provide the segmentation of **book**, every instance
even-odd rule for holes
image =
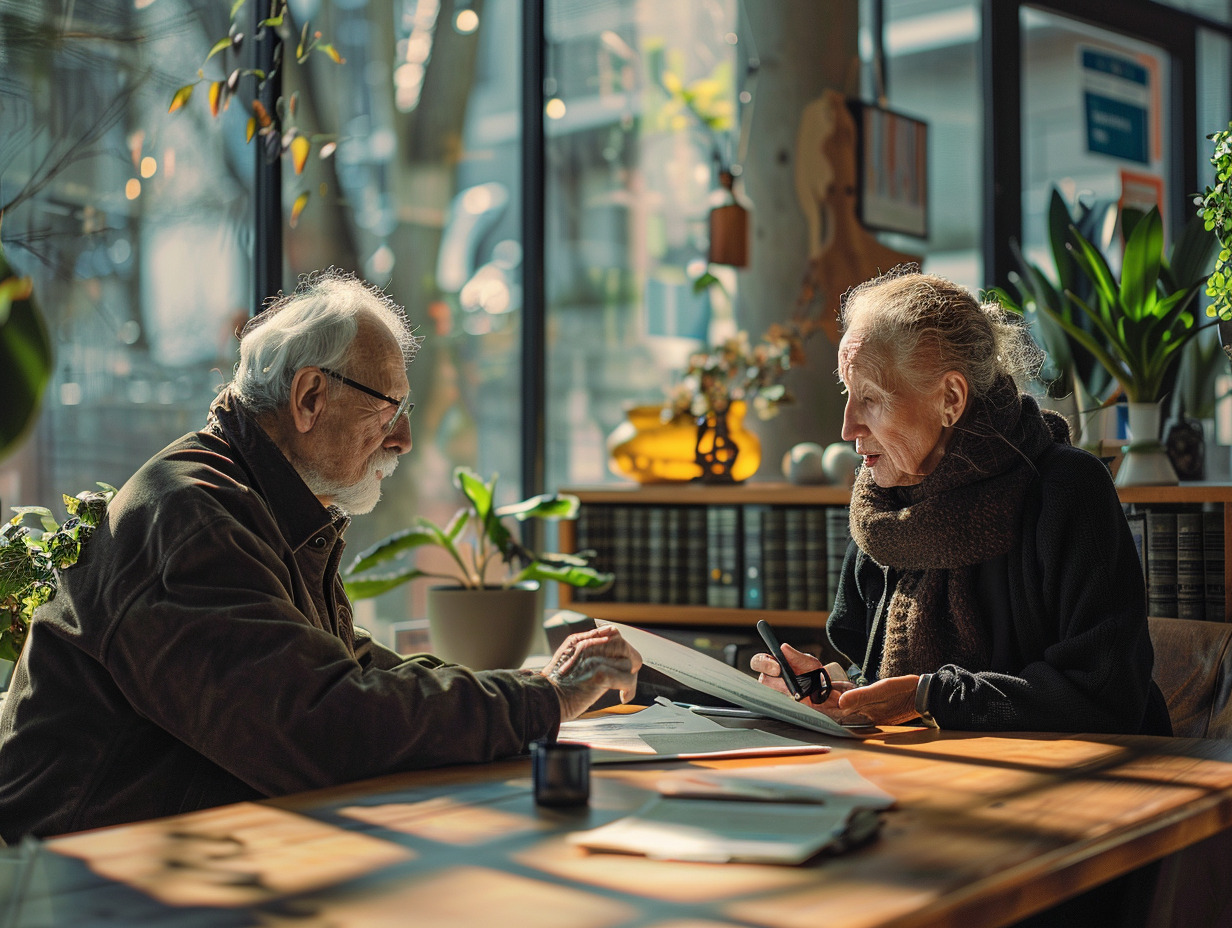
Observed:
[[[612,569],[615,576],[612,592],[612,600],[619,602],[633,602],[632,589],[632,511],[634,507],[618,505],[612,508]]]
[[[806,573],[804,509],[796,505],[785,508],[784,545],[786,604],[788,610],[801,611],[806,608],[807,577]]]
[[[827,605],[832,608],[838,591],[842,566],[850,540],[849,508],[845,506],[834,506],[826,508],[826,543],[827,555],[826,566],[827,588]]]
[[[1177,617],[1177,513],[1157,508],[1148,508],[1146,512],[1147,535],[1146,539],[1148,575],[1147,579],[1148,615],[1164,617]]]
[[[771,510],[771,506],[764,504],[749,504],[744,506],[743,519],[744,563],[744,581],[742,595],[742,607],[748,609],[766,609],[764,583],[764,567],[763,556],[766,518]]]
[[[685,508],[686,579],[685,586],[685,603],[691,605],[703,605],[707,604],[708,576],[708,531],[707,512],[704,506],[690,506]]]
[[[646,585],[645,602],[663,604],[669,602],[668,589],[667,512],[665,506],[645,506],[646,540],[644,547],[646,554]]]
[[[734,505],[711,505],[706,508],[707,526],[706,538],[708,548],[706,605],[724,608],[740,608],[742,579],[741,572],[741,542],[740,525],[741,507]]]
[[[765,607],[770,610],[782,610],[787,608],[787,581],[788,567],[786,557],[786,512],[783,506],[771,506],[767,514],[763,536],[763,546],[765,589]]]
[[[642,505],[625,506],[629,511],[629,579],[628,588],[629,602],[648,602],[649,555],[648,546],[648,515],[649,507]]]
[[[1205,618],[1205,563],[1203,547],[1203,515],[1199,509],[1189,508],[1176,513],[1177,534],[1176,585],[1177,617],[1201,620]]]
[[[687,577],[688,565],[685,529],[685,510],[678,506],[670,506],[666,508],[665,521],[666,525],[667,593],[667,603],[675,605],[687,603]]]
[[[1224,621],[1226,616],[1225,587],[1225,536],[1223,504],[1204,504],[1202,515],[1203,522],[1204,576],[1204,601],[1206,619],[1216,621]]]
[[[825,611],[828,607],[827,595],[828,587],[827,580],[825,508],[818,506],[809,506],[804,509],[805,527],[805,547],[803,568],[805,575],[806,588],[805,609],[812,611]]]
[[[1146,518],[1144,512],[1136,511],[1132,510],[1126,513],[1126,520],[1130,530],[1130,534],[1134,544],[1142,571],[1144,582],[1147,578],[1146,529]]]

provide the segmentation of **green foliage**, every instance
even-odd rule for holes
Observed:
[[[529,580],[562,582],[573,586],[599,588],[609,586],[614,578],[611,573],[601,573],[588,565],[588,552],[574,555],[558,553],[535,554],[516,540],[503,523],[506,516],[521,521],[531,518],[555,520],[576,518],[579,500],[568,494],[546,494],[500,508],[494,506],[496,475],[486,482],[469,468],[457,467],[452,481],[467,501],[443,528],[421,516],[412,527],[393,534],[361,553],[342,574],[347,593],[354,600],[375,596],[421,577],[438,577],[471,589],[484,587],[489,565],[499,560],[509,566],[502,585],[507,588]],[[440,547],[448,553],[457,568],[453,573],[433,573],[398,561],[405,554],[424,545]]]
[[[17,444],[33,421],[51,374],[52,354],[50,341],[32,296],[32,284],[30,279],[15,276],[0,249],[0,398],[0,459]]]
[[[1225,320],[1232,320],[1232,122],[1229,128],[1208,136],[1213,143],[1213,151],[1210,162],[1215,169],[1215,185],[1205,187],[1204,194],[1195,201],[1199,207],[1197,213],[1202,219],[1206,230],[1215,234],[1220,246],[1214,270],[1207,282],[1206,291],[1213,301],[1206,314]]]
[[[1066,247],[1091,292],[1083,297],[1073,285],[1044,299],[1036,297],[1031,285],[1018,288],[1032,301],[1035,311],[1061,329],[1071,344],[1083,348],[1120,384],[1130,402],[1152,402],[1161,399],[1184,346],[1201,330],[1190,307],[1203,284],[1214,240],[1193,221],[1168,255],[1164,255],[1162,221],[1156,208],[1145,214],[1125,209],[1121,218],[1123,232],[1127,235],[1119,281],[1101,250],[1074,226],[1069,226]],[[1007,310],[1023,312],[1023,308],[1004,290],[995,291]]]
[[[51,511],[43,507],[13,507],[15,516],[0,528],[0,617],[0,659],[16,661],[21,653],[35,609],[52,599],[58,588],[57,572],[76,563],[86,542],[103,517],[116,489],[100,482],[101,491],[84,491],[73,497],[63,496],[67,517],[62,524],[56,522]],[[37,534],[24,524],[28,516],[37,518],[42,527]]]

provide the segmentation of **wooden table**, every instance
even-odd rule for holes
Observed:
[[[526,760],[407,774],[260,804],[243,804],[46,841],[26,869],[24,902],[13,926],[163,925],[364,926],[405,925],[677,928],[738,924],[798,928],[884,926],[1002,926],[1232,826],[1232,742],[1093,735],[987,735],[900,729],[862,743],[842,742],[829,754],[758,762],[817,764],[842,757],[899,800],[876,842],[840,857],[819,858],[802,867],[674,863],[580,851],[565,842],[566,833],[610,821],[643,801],[657,770],[640,765],[594,768],[591,806],[573,813],[535,807]]]

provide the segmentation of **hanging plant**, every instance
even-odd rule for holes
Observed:
[[[170,100],[169,113],[175,113],[188,105],[198,87],[205,82],[211,116],[216,117],[228,109],[233,98],[238,95],[243,77],[250,77],[255,81],[257,94],[282,66],[284,42],[276,43],[271,71],[240,66],[239,59],[248,40],[238,19],[249,0],[234,0],[230,13],[231,24],[227,35],[214,43],[198,71],[196,80],[177,89]],[[301,175],[315,146],[320,159],[327,159],[335,152],[337,139],[335,135],[305,133],[296,122],[298,97],[296,93],[285,99],[279,96],[272,109],[256,98],[251,101],[246,133],[246,143],[257,137],[270,163],[285,155],[289,156],[295,175]],[[323,54],[338,65],[346,61],[331,43],[325,41],[320,31],[311,30],[310,23],[305,21],[300,31],[295,56],[297,64],[303,65],[314,53]],[[274,29],[281,33],[287,29],[286,0],[273,0],[270,16],[257,23],[257,39],[261,38],[264,29]],[[288,223],[294,228],[310,196],[305,189],[296,196]],[[221,76],[216,79],[206,78],[206,69],[215,58],[223,64]]]

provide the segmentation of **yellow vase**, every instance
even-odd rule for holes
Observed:
[[[627,421],[613,431],[607,442],[609,453],[609,467],[614,474],[643,483],[682,482],[699,479],[703,473],[696,461],[697,439],[697,425],[692,417],[685,415],[678,416],[666,422],[661,420],[662,406],[634,406],[626,411]],[[756,435],[744,429],[743,421],[747,406],[744,401],[733,401],[729,408],[727,418],[729,436],[738,449],[732,472],[732,480],[739,482],[749,478],[756,472],[761,460],[761,445]]]

